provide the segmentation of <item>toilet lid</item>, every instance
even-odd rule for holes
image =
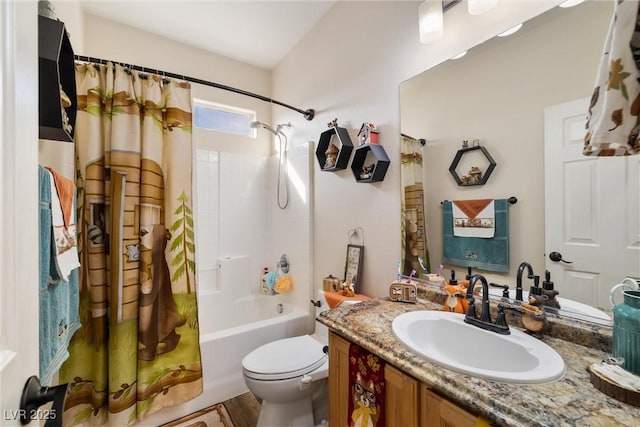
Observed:
[[[297,337],[287,338],[268,343],[254,350],[243,359],[242,364],[247,376],[257,379],[279,379],[292,378],[303,375],[316,369],[324,363],[326,359],[322,344],[307,335]]]

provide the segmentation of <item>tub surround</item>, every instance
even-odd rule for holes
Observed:
[[[419,301],[415,304],[391,302],[388,298],[371,300],[348,307],[342,307],[322,313],[318,318],[319,322],[350,341],[378,355],[396,367],[458,405],[501,426],[596,425],[636,425],[640,415],[640,409],[620,402],[603,394],[591,385],[586,367],[607,357],[611,341],[611,328],[550,316],[551,330],[542,339],[562,356],[566,364],[566,374],[562,379],[548,384],[532,385],[508,384],[479,379],[455,372],[428,362],[406,349],[394,336],[391,329],[393,319],[404,312],[418,310],[438,310],[442,308],[445,296],[437,287],[418,285]],[[510,319],[512,327],[518,325],[518,318]]]

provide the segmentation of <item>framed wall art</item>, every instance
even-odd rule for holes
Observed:
[[[344,281],[350,281],[354,286],[354,290],[357,294],[360,289],[362,274],[362,266],[363,262],[364,246],[358,245],[348,244],[347,249],[345,267],[345,274]]]

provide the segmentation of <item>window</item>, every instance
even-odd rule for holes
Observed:
[[[230,106],[194,99],[194,126],[197,128],[250,137],[255,137],[255,129],[250,128],[250,123],[256,119],[256,111],[252,111]]]

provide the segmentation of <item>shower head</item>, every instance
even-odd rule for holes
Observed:
[[[275,135],[277,135],[277,131],[273,129],[273,128],[266,124],[258,121],[253,121],[250,123],[250,127],[253,128],[261,128],[265,129],[269,131]]]

